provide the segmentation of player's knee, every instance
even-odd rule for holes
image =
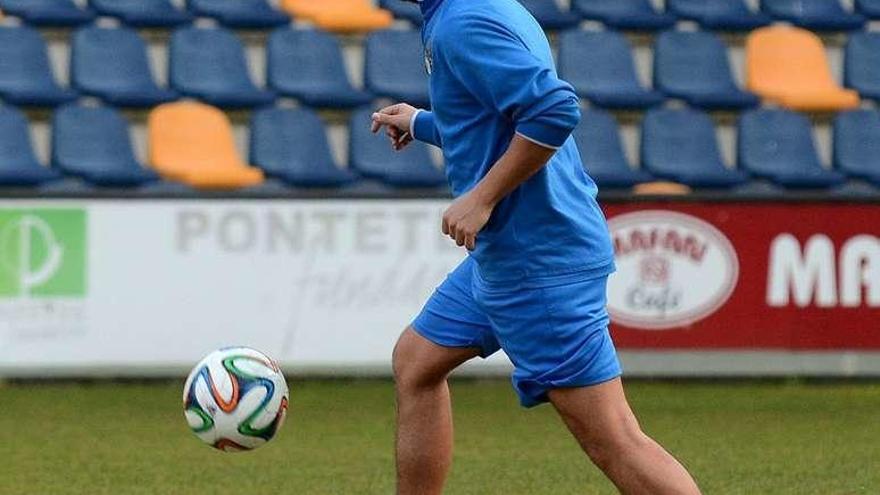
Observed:
[[[434,370],[428,358],[420,351],[418,339],[414,338],[412,329],[407,329],[396,343],[391,358],[391,364],[394,374],[394,380],[399,393],[409,393],[435,386],[445,380],[445,375]]]
[[[416,390],[427,385],[431,380],[429,374],[425,370],[423,364],[417,355],[418,351],[412,339],[408,338],[410,330],[408,328],[398,341],[394,348],[392,355],[392,365],[394,378],[398,391],[405,393]]]

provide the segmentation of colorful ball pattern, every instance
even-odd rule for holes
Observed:
[[[185,416],[191,429],[198,438],[217,449],[228,452],[248,451],[263,445],[274,437],[284,422],[289,402],[289,393],[286,381],[277,364],[263,353],[246,347],[230,347],[213,352],[198,363],[187,378],[183,394]]]

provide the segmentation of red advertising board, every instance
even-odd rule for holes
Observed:
[[[608,204],[606,209],[618,259],[618,270],[609,283],[609,309],[612,315],[614,339],[620,349],[757,350],[880,350],[880,204],[808,203],[657,203]]]

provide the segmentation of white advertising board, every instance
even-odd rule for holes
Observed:
[[[290,367],[306,370],[363,369],[388,371],[394,341],[439,282],[465,256],[438,230],[445,201],[95,201],[83,202],[0,202],[0,369],[16,375],[15,370],[168,370],[185,368],[216,347],[245,344],[262,350]]]

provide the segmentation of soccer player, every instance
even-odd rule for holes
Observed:
[[[447,277],[397,343],[393,357],[398,402],[397,469],[399,495],[440,495],[452,460],[453,429],[447,375],[462,363],[504,349],[514,364],[513,384],[525,408],[551,402],[588,456],[624,494],[699,494],[699,488],[681,464],[642,431],[625,398],[618,359],[607,328],[606,280],[614,270],[613,252],[605,219],[595,199],[598,188],[584,171],[571,135],[580,118],[578,99],[570,86],[557,77],[546,35],[531,15],[515,0],[422,0],[423,36],[433,111],[418,110],[402,103],[373,114],[373,133],[385,128],[394,149],[400,150],[416,139],[442,147],[455,200],[443,216],[442,231],[470,252],[466,260]]]

